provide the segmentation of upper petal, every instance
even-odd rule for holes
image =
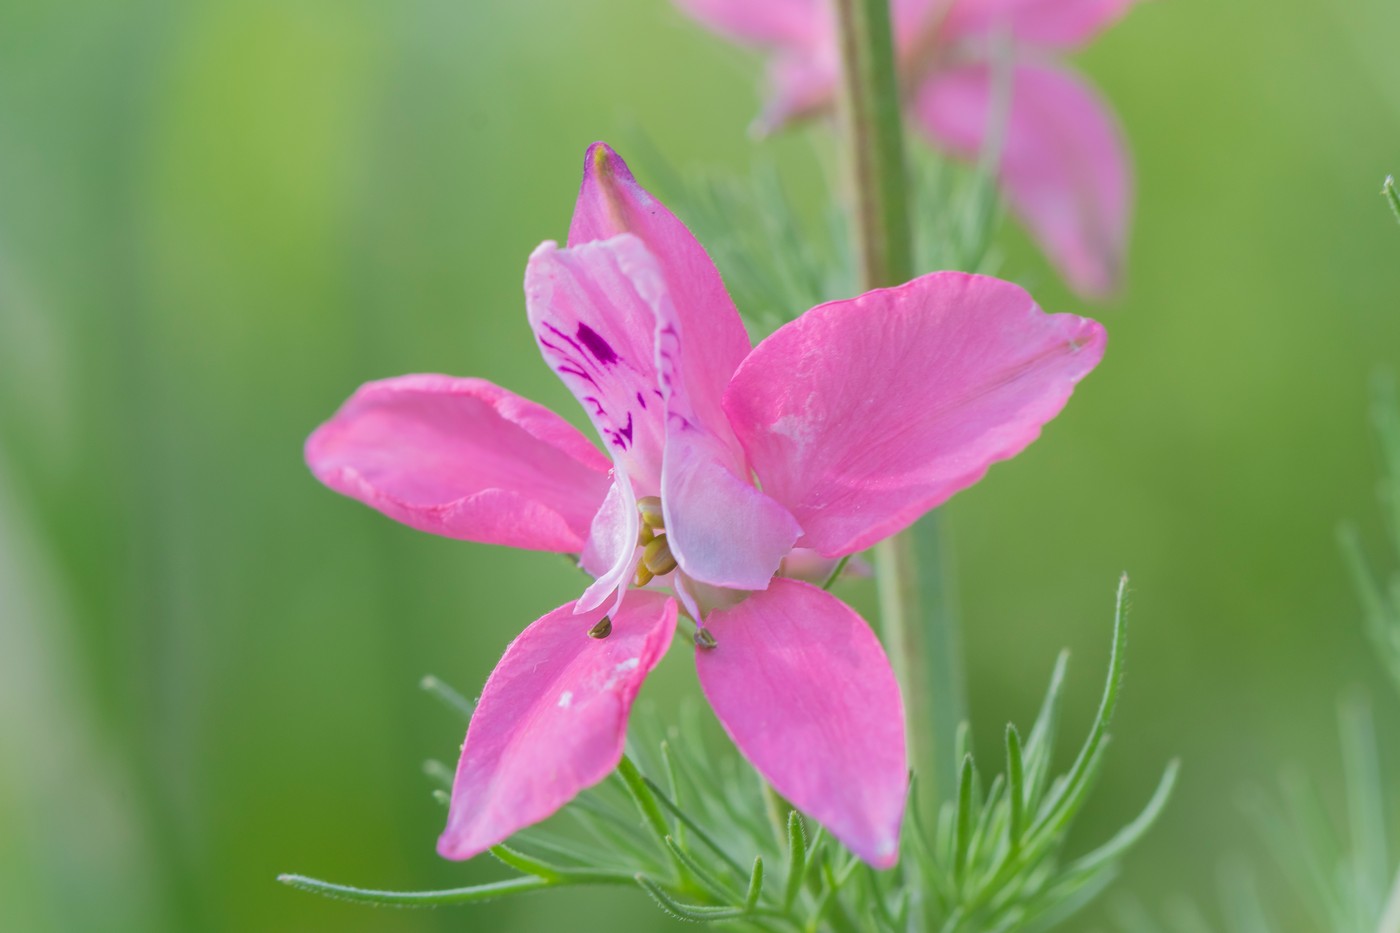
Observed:
[[[833,596],[807,583],[779,578],[765,592],[754,594],[733,608],[710,612],[705,625],[716,640],[716,648],[697,651],[696,660],[701,687],[724,727],[746,757],[780,794],[828,828],[845,846],[874,867],[887,868],[897,861],[899,832],[907,791],[907,770],[903,708],[899,689],[879,641],[855,612]]]
[[[526,304],[530,322],[545,360],[579,400],[614,458],[627,470],[640,495],[655,494],[659,485],[664,426],[654,355],[655,318],[650,302],[638,292],[639,285],[651,291],[662,287],[657,264],[637,237],[624,235],[564,249],[546,241],[530,257],[525,278]]]
[[[998,173],[1009,203],[1073,288],[1090,297],[1111,294],[1120,286],[1131,203],[1131,163],[1121,132],[1109,107],[1091,87],[1064,69],[1018,63],[1012,74],[1011,93]],[[984,148],[991,119],[993,95],[991,69],[983,63],[933,73],[919,89],[914,111],[918,123],[937,144],[964,157],[973,158]]]
[[[593,516],[606,494],[608,461],[575,428],[547,409],[484,380],[432,375],[412,375],[368,383],[360,387],[335,415],[312,434],[304,447],[307,464],[322,483],[417,529],[455,538],[550,551],[576,552],[583,548]]]
[[[1075,384],[1101,359],[1106,335],[1097,323],[1071,314],[1046,315],[1019,286],[990,277],[944,272],[812,309],[760,343],[736,374],[724,402],[765,491],[787,507],[805,530],[798,543],[831,557],[858,551],[903,528],[959,490],[976,482],[993,462],[1018,454],[1064,406]]]
[[[1061,49],[1079,46],[1116,22],[1139,0],[956,0],[942,27],[942,33],[950,41],[986,38],[1005,28],[1019,42],[1042,47]]]
[[[689,337],[684,348],[687,391],[699,420],[721,435],[728,434],[720,402],[726,383],[752,345],[714,264],[693,235],[669,210],[636,182],[624,161],[604,143],[596,143],[587,151],[583,179],[569,234],[569,248],[628,232],[637,237],[651,255],[680,321]]]
[[[571,602],[531,624],[510,646],[488,679],[468,729],[454,783],[447,825],[438,842],[438,853],[449,859],[467,859],[501,842],[516,831],[548,817],[584,789],[602,780],[618,764],[623,751],[628,713],[642,681],[665,652],[677,621],[674,601],[660,594],[632,591],[612,618],[611,635],[599,640],[586,634],[603,616],[602,609],[576,615]]]

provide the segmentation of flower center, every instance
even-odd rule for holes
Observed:
[[[638,545],[644,548],[634,581],[637,586],[644,586],[655,577],[664,575],[676,569],[677,563],[670,549],[664,530],[664,517],[661,498],[656,496],[646,496],[636,502],[641,522],[638,537]]]

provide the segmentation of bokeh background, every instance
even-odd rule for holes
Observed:
[[[543,238],[563,239],[586,144],[646,138],[677,172],[746,168],[755,150],[743,132],[757,105],[757,60],[692,27],[663,0],[33,0],[0,1],[0,925],[9,930],[642,930],[670,928],[638,892],[566,893],[460,911],[394,912],[328,902],[276,885],[281,870],[388,888],[453,886],[499,876],[497,865],[442,863],[431,848],[443,817],[419,769],[424,757],[453,759],[462,728],[416,687],[429,671],[473,693],[518,628],[578,590],[563,561],[419,535],[319,487],[301,464],[301,441],[360,381],[418,370],[481,375],[570,413],[572,402],[535,355],[519,288],[526,255]],[[1373,550],[1381,543],[1373,492],[1379,464],[1364,412],[1371,372],[1400,365],[1400,232],[1376,193],[1385,172],[1400,170],[1400,7],[1389,0],[1146,2],[1077,60],[1116,104],[1136,152],[1140,193],[1126,294],[1110,307],[1088,308],[1062,288],[1011,223],[1004,228],[1005,274],[1029,284],[1046,308],[1093,312],[1111,331],[1109,356],[1039,443],[951,503],[978,749],[993,763],[1005,721],[1029,721],[1059,647],[1073,649],[1068,722],[1087,724],[1102,679],[1117,574],[1131,571],[1134,591],[1128,678],[1107,771],[1076,835],[1082,846],[1107,836],[1144,802],[1168,757],[1184,759],[1180,791],[1119,884],[1154,910],[1179,895],[1212,901],[1220,859],[1233,851],[1258,862],[1267,894],[1287,917],[1289,900],[1236,805],[1240,788],[1269,782],[1287,762],[1306,764],[1339,807],[1335,700],[1359,684],[1393,737],[1400,712],[1369,657],[1333,534],[1340,519],[1356,518]],[[831,139],[817,129],[763,146],[807,204],[832,196],[809,165]],[[646,693],[663,710],[697,693],[682,650]]]

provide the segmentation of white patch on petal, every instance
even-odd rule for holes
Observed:
[[[566,690],[560,696],[557,704],[559,708],[568,709],[571,705],[574,692]]]
[[[604,685],[603,689],[610,689],[629,672],[638,668],[640,664],[640,657],[633,657],[618,663],[613,669],[612,673]]]
[[[799,456],[803,455],[815,436],[811,420],[804,414],[787,414],[775,421],[769,428],[770,432],[788,439],[795,445],[796,449],[795,453]]]

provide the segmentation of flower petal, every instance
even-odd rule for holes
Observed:
[[[551,815],[582,790],[606,778],[622,757],[628,712],[642,682],[667,649],[676,624],[675,602],[664,595],[633,591],[612,619],[612,633],[604,639],[588,638],[587,631],[605,615],[601,610],[576,616],[571,602],[531,624],[509,647],[487,681],[469,727],[456,774],[446,828],[438,841],[438,853],[449,859],[467,859],[506,839],[512,834]]]
[[[884,869],[897,861],[899,832],[908,787],[903,708],[899,689],[880,643],[861,618],[841,601],[812,585],[780,578],[765,592],[755,594],[733,608],[711,612],[705,623],[718,644],[713,649],[697,651],[697,667],[703,691],[723,725],[741,751],[780,794],[828,828],[846,846],[871,865]]]
[[[1082,80],[1062,69],[1021,63],[1014,68],[1009,109],[998,173],[1009,203],[1070,284],[1085,296],[1105,296],[1120,286],[1132,194],[1130,158],[1115,117],[1100,96]],[[986,65],[972,65],[935,73],[920,88],[915,106],[916,119],[935,143],[963,157],[974,158],[982,149],[987,137],[993,98],[991,69]]]
[[[620,601],[635,572],[640,553],[638,546],[640,519],[632,485],[625,471],[617,470],[614,482],[594,519],[588,543],[581,556],[581,566],[596,579],[587,587],[576,605],[576,612],[592,610],[605,602],[614,591]]]
[[[1008,29],[1017,40],[1026,44],[1055,49],[1073,48],[1086,42],[1121,18],[1139,0],[957,0],[941,28],[948,42],[994,35],[999,29]]]
[[[634,179],[625,162],[604,143],[594,143],[587,152],[582,183],[569,234],[569,248],[627,233],[635,235],[650,253],[689,340],[684,347],[687,392],[698,419],[725,442],[733,444],[722,410],[723,388],[752,345],[713,262],[686,227]],[[650,324],[645,339],[652,340]]]
[[[834,103],[840,71],[840,62],[834,42],[814,49],[774,54],[766,70],[767,95],[762,109],[752,128],[757,136],[762,137],[777,131],[789,123],[828,112]]]
[[[688,369],[697,362],[685,350],[693,337],[668,293],[660,289],[648,294],[657,318],[656,345],[657,367],[666,415],[666,437],[661,492],[667,541],[682,571],[692,578],[715,586],[742,589],[765,589],[802,529],[784,507],[754,487],[741,450],[725,417],[722,437],[707,428],[694,408]]]
[[[544,357],[584,407],[614,459],[629,473],[639,495],[655,495],[659,486],[664,425],[654,357],[655,317],[650,303],[638,293],[638,282],[654,281],[651,291],[661,288],[658,267],[640,240],[628,234],[560,250],[552,241],[542,244],[530,257],[525,278],[526,304],[531,325]]]
[[[432,375],[411,375],[364,384],[305,444],[305,458],[314,475],[328,486],[416,529],[449,537],[549,551],[579,552],[588,536],[591,522],[607,490],[607,460],[575,428],[547,409],[484,380]]]
[[[1104,352],[1105,334],[1096,322],[1069,314],[1046,315],[1021,287],[990,277],[944,272],[814,308],[762,341],[735,375],[724,403],[765,492],[789,508],[805,532],[798,544],[830,557],[856,552],[909,525],[922,514],[981,478],[991,463],[1020,453],[1067,401],[1076,382],[1094,368]]]
[[[768,46],[812,44],[830,34],[828,5],[822,0],[701,0],[675,0],[677,6],[705,26],[736,41]]]
[[[688,576],[715,586],[739,589],[764,589],[777,570],[802,530],[787,509],[724,466],[727,456],[712,438],[691,426],[671,429],[665,457],[662,498],[667,540],[681,570]]]

